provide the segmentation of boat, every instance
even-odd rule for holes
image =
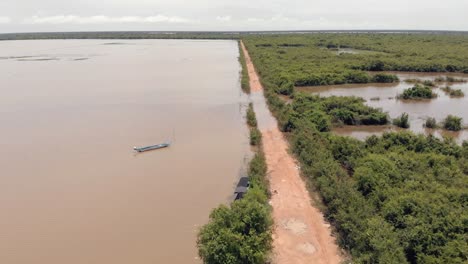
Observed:
[[[142,147],[134,147],[133,149],[138,152],[144,152],[152,150],[160,149],[169,147],[170,145],[170,143],[160,143],[162,144],[153,145]]]
[[[152,145],[141,147],[133,147],[134,151],[139,152],[139,153],[148,151],[160,149],[169,147],[170,145],[171,147],[172,142],[175,142],[175,131],[174,129],[172,139],[160,144]]]

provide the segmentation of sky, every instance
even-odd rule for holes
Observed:
[[[156,31],[215,31],[302,30],[395,29],[408,30],[455,30],[468,31],[468,18],[467,20],[468,0],[394,0],[390,1],[374,0],[0,0],[0,33],[23,32],[84,31],[125,31],[129,30]]]

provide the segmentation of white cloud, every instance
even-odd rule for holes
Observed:
[[[216,20],[223,22],[227,22],[231,21],[232,17],[230,16],[218,16],[217,15]]]
[[[1,16],[0,17],[0,24],[7,24],[11,22],[11,19],[9,17]]]
[[[113,17],[101,15],[97,16],[87,16],[65,15],[58,15],[54,16],[33,16],[24,20],[23,23],[26,24],[98,24],[121,23],[187,23],[191,20],[182,17],[174,16],[157,15],[153,16],[127,16]]]

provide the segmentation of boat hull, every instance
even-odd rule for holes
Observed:
[[[165,144],[151,145],[153,146],[140,147],[136,147],[133,149],[137,152],[144,152],[154,150],[165,148],[169,147],[171,145],[167,143],[163,143]]]

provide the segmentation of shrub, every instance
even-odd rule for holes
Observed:
[[[373,71],[383,71],[385,68],[385,63],[382,61],[375,61],[371,62],[368,66],[368,70]]]
[[[431,99],[437,97],[437,96],[432,90],[430,87],[417,84],[411,88],[406,89],[403,93],[398,96],[398,98],[407,100],[412,99]]]
[[[260,144],[262,136],[260,131],[256,128],[252,127],[251,129],[250,127],[250,145],[254,146],[258,146]]]
[[[448,130],[453,131],[459,131],[463,129],[462,122],[463,118],[451,115],[450,115],[448,116],[447,116],[443,123],[443,127]]]
[[[438,127],[437,122],[435,118],[429,117],[430,118],[426,119],[424,126],[425,127],[430,129],[434,129]]]
[[[254,104],[250,103],[248,108],[246,117],[247,119],[247,124],[252,127],[256,127],[257,125],[257,121],[254,110],[253,109],[253,105]]]
[[[374,82],[381,83],[389,83],[398,82],[399,80],[399,79],[396,75],[390,74],[380,73],[375,75],[374,75],[372,79]]]
[[[426,80],[421,83],[425,86],[431,87],[435,87],[436,85],[433,81],[427,80]]]
[[[409,115],[407,113],[403,113],[402,115],[397,118],[393,120],[393,124],[401,128],[405,128],[406,129],[410,127],[409,120]]]
[[[287,77],[283,76],[279,79],[277,86],[278,85],[276,92],[283,95],[291,95],[294,91],[294,82]]]

